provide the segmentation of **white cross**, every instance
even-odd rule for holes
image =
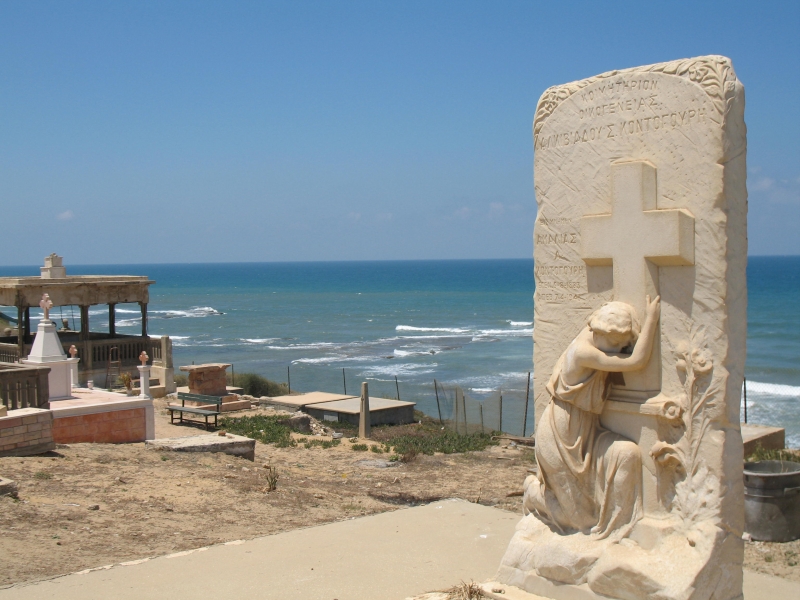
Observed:
[[[49,320],[49,311],[52,307],[53,303],[50,299],[49,294],[45,293],[42,298],[39,304],[40,308],[44,311],[44,320],[47,321]]]
[[[149,358],[148,354],[144,351],[142,351],[139,356],[139,360],[141,361],[142,365],[142,366],[146,366],[149,359]]]
[[[657,205],[656,168],[645,160],[612,164],[612,206],[610,214],[584,216],[580,221],[581,231],[582,257],[588,266],[613,266],[614,299],[630,304],[635,308],[640,319],[644,318],[645,295],[655,297],[659,292],[658,267],[694,265],[694,217],[686,209],[659,209]],[[660,341],[657,336],[649,363],[643,371],[624,375],[627,389],[649,392],[660,390]]]

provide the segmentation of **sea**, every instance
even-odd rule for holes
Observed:
[[[169,335],[173,341],[175,366],[213,362],[231,363],[234,373],[254,372],[280,382],[290,382],[292,391],[329,391],[358,395],[361,382],[368,382],[371,396],[415,401],[423,413],[437,415],[435,380],[443,386],[460,386],[468,396],[479,400],[503,394],[506,408],[521,423],[532,364],[533,298],[534,284],[532,259],[485,260],[119,265],[67,266],[70,274],[119,274],[146,275],[156,282],[150,289],[149,326],[151,335]],[[800,447],[800,321],[794,311],[800,297],[800,256],[749,258],[748,269],[747,411],[748,422],[785,427],[788,447]],[[135,333],[141,330],[138,305],[117,305],[117,331]],[[107,328],[107,308],[98,305],[89,312],[93,331]],[[0,276],[38,275],[38,267],[0,267]],[[79,327],[78,308],[61,307],[51,313],[56,319],[68,318]],[[16,316],[15,309],[0,306],[0,312]],[[532,409],[525,430],[532,433]]]

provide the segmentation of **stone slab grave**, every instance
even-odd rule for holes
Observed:
[[[354,398],[358,399],[358,397],[347,395],[317,391],[307,393],[273,397],[268,400],[260,400],[259,404],[263,406],[292,411],[303,410],[307,405],[324,403]]]
[[[219,406],[220,412],[225,412],[249,409],[251,406],[249,401],[240,399],[238,395],[242,393],[243,389],[232,386],[227,386],[226,379],[226,369],[232,365],[223,363],[209,363],[207,364],[182,366],[178,369],[188,373],[188,387],[177,388],[177,392],[181,392],[204,395],[223,397],[223,404]],[[216,410],[217,405],[211,406],[189,401],[189,405]]]
[[[181,452],[219,452],[248,459],[253,461],[255,457],[255,440],[242,436],[226,433],[222,435],[214,434],[174,438],[165,438],[146,441],[146,449]]]
[[[384,398],[370,397],[369,402],[370,424],[374,426],[383,424],[394,425],[406,424],[414,422],[414,409],[416,403]],[[320,421],[346,422],[358,426],[361,404],[361,398],[349,398],[345,399],[306,405],[304,409],[309,415]]]
[[[538,474],[524,480],[524,515],[501,563],[496,582],[549,598],[696,599],[733,600],[742,596],[743,466],[739,414],[746,344],[746,136],[743,89],[728,58],[709,56],[611,72],[546,90],[538,103],[534,123],[534,179],[538,212],[534,228],[535,281],[534,386]]]
[[[741,426],[742,435],[744,446],[744,457],[748,456],[753,453],[760,447],[765,450],[780,450],[785,448],[785,429],[778,427],[743,423]]]

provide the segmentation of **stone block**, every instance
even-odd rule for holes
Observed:
[[[765,450],[780,450],[785,448],[785,428],[742,423],[741,427],[744,446],[744,456],[746,457],[752,454],[759,446]]]
[[[156,450],[182,452],[219,452],[248,459],[252,461],[255,457],[255,440],[232,434],[221,436],[217,434],[204,435],[178,438],[168,438],[146,441],[146,448]]]

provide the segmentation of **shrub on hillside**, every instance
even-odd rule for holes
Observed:
[[[256,397],[267,396],[276,396],[287,395],[289,391],[286,384],[273,381],[254,373],[235,373],[235,385],[244,389],[242,393]],[[228,373],[228,384],[231,385],[233,380],[230,373]]]

